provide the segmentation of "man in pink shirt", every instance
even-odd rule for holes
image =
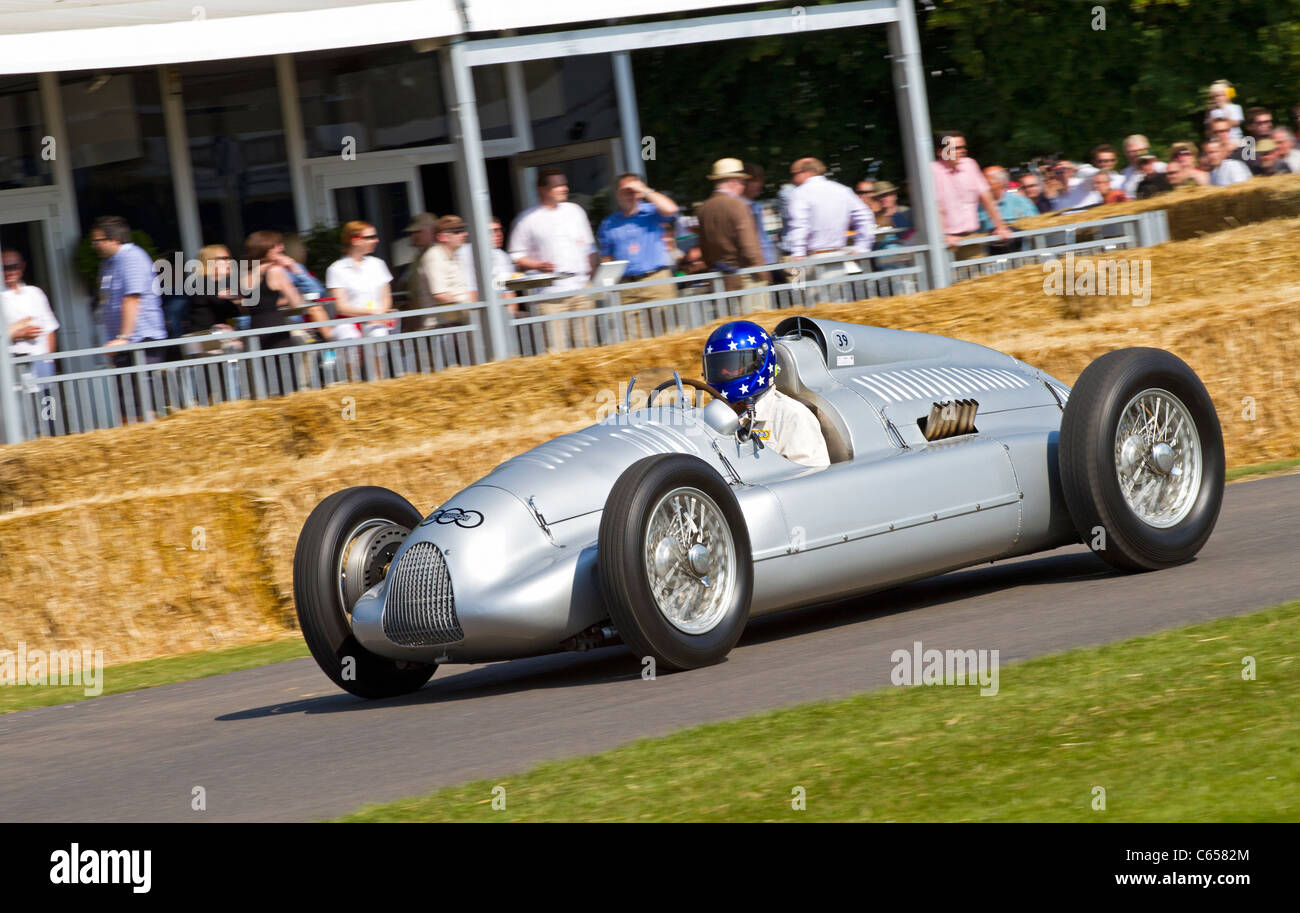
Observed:
[[[945,242],[950,249],[956,248],[955,258],[961,260],[981,256],[984,250],[978,245],[956,246],[961,237],[975,233],[979,228],[978,207],[982,204],[994,226],[994,233],[1003,240],[1010,239],[1012,231],[1001,217],[988,184],[978,164],[967,155],[967,145],[964,135],[958,132],[948,131],[940,136],[938,157],[932,164],[937,205],[944,228]]]

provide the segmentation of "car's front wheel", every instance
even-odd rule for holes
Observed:
[[[613,622],[623,640],[638,657],[651,657],[660,670],[692,669],[722,661],[739,638],[748,619],[752,587],[752,561],[747,527],[734,494],[713,468],[696,457],[682,454],[661,454],[641,459],[624,471],[611,490],[602,516],[598,544],[598,560],[601,584]]]
[[[323,500],[310,514],[299,537],[294,559],[294,598],[300,626],[311,653],[325,674],[344,690],[364,698],[383,698],[409,693],[422,687],[436,671],[436,664],[409,663],[381,657],[363,648],[352,633],[351,611],[362,594],[385,578],[395,552],[422,517],[408,501],[388,489],[367,486],[344,489]]]
[[[1190,560],[1206,542],[1217,520],[1224,491],[1224,450],[1220,425],[1209,393],[1189,366],[1172,354],[1155,348],[1128,348],[1102,355],[1086,368],[1071,391],[1062,420],[1059,443],[1059,461],[1062,489],[1072,520],[1083,541],[1108,563],[1128,570],[1154,570]]]

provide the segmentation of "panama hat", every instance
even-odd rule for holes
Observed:
[[[752,176],[745,171],[742,161],[736,158],[722,158],[713,163],[713,172],[707,178],[711,181],[718,181],[732,179],[750,180]]]

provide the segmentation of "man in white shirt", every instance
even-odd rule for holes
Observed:
[[[1105,172],[1109,177],[1109,184],[1111,189],[1119,189],[1122,182],[1122,177],[1115,169],[1117,162],[1117,153],[1113,146],[1106,144],[1101,144],[1093,148],[1090,157],[1090,163],[1080,166],[1075,174],[1083,180],[1089,188],[1096,190],[1095,176],[1101,172]]]
[[[502,284],[514,274],[516,266],[503,248],[504,236],[501,219],[494,217],[489,228],[493,246],[491,253],[492,273],[494,279],[502,290],[501,296],[508,300],[514,298],[514,293],[506,290]],[[457,249],[457,254],[468,289],[478,292],[476,271],[473,256],[473,245],[467,241]],[[506,300],[512,313],[517,312],[518,306],[512,301]]]
[[[15,250],[5,249],[3,253],[3,266],[4,284],[0,297],[1,324],[6,328],[12,354],[16,356],[45,355],[55,351],[56,334],[59,324],[42,289],[24,283],[25,259]],[[48,377],[54,373],[53,361],[31,362],[22,373],[28,370],[36,377]]]
[[[1252,177],[1249,167],[1239,160],[1224,157],[1223,143],[1217,140],[1208,140],[1203,144],[1202,149],[1207,165],[1210,170],[1210,183],[1214,186],[1227,186],[1247,181]]]
[[[1146,175],[1140,166],[1139,159],[1150,152],[1150,145],[1146,136],[1134,134],[1124,138],[1123,147],[1128,164],[1121,174],[1121,179],[1119,183],[1112,181],[1112,186],[1122,190],[1128,200],[1135,200],[1138,186]],[[1155,170],[1163,173],[1166,169],[1166,164],[1156,159]]]
[[[1091,182],[1078,174],[1074,165],[1071,161],[1063,159],[1057,162],[1052,171],[1063,190],[1052,201],[1053,210],[1060,211],[1087,207],[1102,202],[1100,195],[1093,188]]]
[[[847,249],[849,232],[853,233],[853,252],[867,254],[873,245],[875,224],[871,209],[848,187],[825,178],[826,166],[816,158],[806,157],[795,161],[790,168],[791,180],[796,186],[790,198],[789,222],[786,243],[792,259],[799,260],[804,258],[843,252]],[[830,279],[845,276],[847,269],[846,263],[833,263],[817,267],[816,279]],[[836,301],[843,300],[842,288],[821,288],[815,298]]]
[[[562,171],[550,168],[539,171],[537,191],[540,203],[520,215],[512,230],[508,247],[510,256],[521,269],[572,274],[552,283],[545,292],[567,291],[576,292],[588,286],[596,264],[596,244],[587,215],[578,204],[568,202],[568,181]],[[586,318],[581,320],[553,320],[546,323],[547,348],[552,352],[596,343],[594,319]],[[592,307],[593,299],[588,295],[574,294],[569,297],[544,300],[538,304],[542,315],[586,310]]]

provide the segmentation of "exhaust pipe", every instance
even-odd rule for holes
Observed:
[[[928,415],[917,420],[926,440],[931,441],[973,433],[977,430],[974,423],[979,403],[972,398],[932,404]]]

